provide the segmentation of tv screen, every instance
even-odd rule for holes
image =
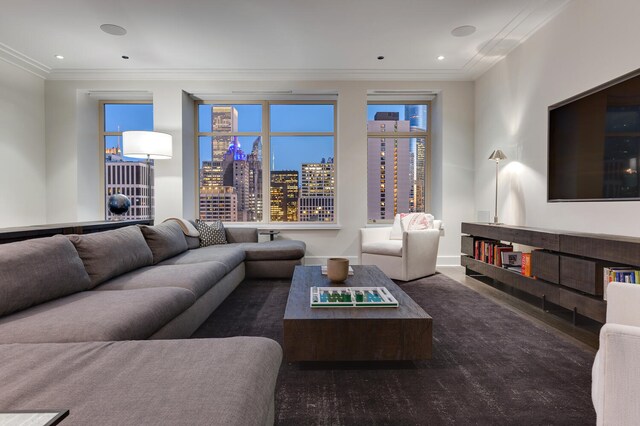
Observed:
[[[549,107],[548,172],[548,201],[581,201],[640,200],[640,182],[638,172],[640,160],[640,74],[635,72],[587,92],[555,105]]]

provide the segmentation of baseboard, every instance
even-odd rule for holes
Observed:
[[[437,261],[437,266],[460,266],[460,257],[459,255],[457,256],[438,256]]]
[[[305,256],[304,261],[304,265],[326,265],[327,259],[335,257],[339,257],[348,259],[350,264],[359,264],[359,260],[358,256]]]

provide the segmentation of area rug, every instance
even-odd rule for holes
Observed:
[[[583,425],[596,424],[590,395],[591,373],[594,352],[545,325],[530,320],[441,274],[398,285],[433,317],[433,355],[430,361],[394,363],[344,363],[282,364],[276,392],[276,425]],[[195,334],[194,338],[223,337],[242,335],[265,336],[282,343],[282,323],[290,282],[285,280],[248,280],[240,285]]]

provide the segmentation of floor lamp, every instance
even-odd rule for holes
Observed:
[[[495,190],[495,213],[494,217],[493,224],[499,224],[498,217],[498,171],[499,161],[507,159],[506,155],[499,149],[493,151],[488,160],[495,160],[496,167]]]
[[[153,219],[152,191],[151,174],[151,160],[172,158],[172,136],[168,134],[164,133],[149,131],[125,131],[123,134],[123,155],[129,157],[146,159],[147,171],[148,219]]]

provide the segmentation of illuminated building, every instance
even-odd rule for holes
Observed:
[[[393,133],[410,131],[410,123],[406,120],[398,120],[399,113],[377,112],[374,120],[367,121],[367,133],[388,133],[388,136],[368,138],[367,165],[368,185],[367,189],[368,217],[373,220],[384,219],[393,219],[395,214],[409,212],[411,208],[410,204],[412,181],[412,174],[410,168],[410,138],[402,138],[394,137]]]
[[[333,222],[335,217],[334,208],[335,185],[334,168],[333,159],[329,158],[326,162],[324,159],[319,163],[302,163],[301,187],[299,203],[299,221],[320,221]]]
[[[270,199],[271,203],[270,208],[271,221],[276,222],[293,222],[298,221],[298,205],[299,189],[298,185],[299,179],[299,171],[287,170],[271,172]]]

